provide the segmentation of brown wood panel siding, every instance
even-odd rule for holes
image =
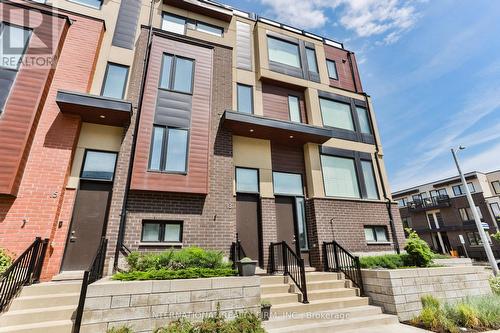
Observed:
[[[337,69],[338,76],[338,80],[330,79],[330,85],[336,87],[356,92],[355,85],[353,80],[353,76],[350,65],[348,51],[337,48],[324,44],[326,59],[335,61]],[[361,85],[357,68],[356,59],[352,53],[351,56],[354,71],[354,75],[356,78],[357,92],[362,92]]]
[[[308,193],[305,190],[305,167],[303,147],[302,145],[284,144],[275,141],[271,141],[271,151],[272,165],[273,171],[295,173],[299,173],[302,175],[302,179],[304,188],[304,193]]]
[[[299,102],[301,118],[301,123],[307,123],[307,119],[303,92],[282,87],[266,83],[262,83],[263,107],[263,115],[270,118],[290,121],[288,103],[288,96],[293,95],[299,97]]]
[[[138,190],[172,192],[182,192],[202,194],[208,194],[208,173],[210,117],[211,105],[213,49],[168,39],[154,35],[148,70],[136,148],[131,185],[131,190]],[[191,125],[189,135],[188,168],[187,175],[156,172],[148,172],[148,166],[151,140],[163,52],[194,59],[195,61],[194,84],[191,117]]]
[[[15,82],[11,89],[4,112],[0,116],[0,157],[0,195],[17,195],[24,168],[33,138],[33,132],[47,96],[54,70],[49,68],[32,68],[21,64]],[[21,26],[28,24],[33,31],[25,56],[36,55],[37,48],[45,48],[43,40],[53,40],[52,56],[59,54],[63,40],[69,26],[69,22],[65,18],[57,16],[50,16],[50,24],[41,24],[47,18],[47,14],[35,15],[30,15],[30,19],[27,23],[25,19],[28,10],[0,2],[0,20]]]

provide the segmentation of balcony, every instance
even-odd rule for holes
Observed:
[[[451,203],[449,195],[442,195],[436,197],[421,199],[423,200],[416,200],[412,202],[408,202],[407,209],[408,207],[409,212],[418,212],[423,211],[440,208],[450,207]]]

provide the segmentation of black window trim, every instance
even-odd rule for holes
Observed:
[[[333,137],[341,139],[360,142],[370,144],[375,144],[373,120],[372,120],[367,103],[364,101],[333,93],[322,91],[318,91],[318,95],[320,107],[320,113],[323,127],[331,129],[333,134]],[[354,131],[330,126],[324,124],[323,113],[321,109],[321,99],[329,100],[334,102],[348,104],[350,108],[351,117],[353,121]],[[364,108],[367,113],[369,124],[372,134],[362,133],[358,115],[356,107]]]
[[[276,196],[298,197],[304,197],[305,199],[305,194],[306,192],[304,188],[304,178],[302,173],[297,172],[293,172],[274,170],[273,168],[272,172],[272,176],[273,194]],[[274,187],[275,189],[274,182],[274,174],[276,173],[299,175],[301,180],[301,186],[302,194],[300,195],[292,194],[288,194],[277,192],[275,192]]]
[[[500,187],[500,181],[496,180],[494,181],[493,182],[492,180],[491,185],[495,194],[500,194],[500,191],[497,192],[496,188],[495,188],[494,184],[498,184],[499,189]]]
[[[171,54],[173,53],[163,52],[162,57],[160,71],[160,75],[158,83],[158,89],[187,95],[194,95],[194,79],[195,75],[196,63],[195,59],[187,57]],[[177,58],[186,60],[191,61],[192,65],[192,72],[190,90],[189,92],[175,90],[174,87],[175,80],[174,80],[177,63]],[[168,56],[172,57],[172,64],[170,69],[168,87],[162,87],[161,84],[163,77],[163,68],[165,60],[165,57],[169,57]]]
[[[190,142],[190,128],[182,127],[170,127],[165,125],[153,124],[151,136],[149,156],[148,163],[148,172],[152,172],[168,174],[174,174],[187,175],[189,167],[188,162],[189,162]],[[185,171],[172,171],[166,170],[166,162],[168,142],[168,135],[169,129],[183,130],[187,132],[186,152],[185,161]],[[154,127],[160,127],[164,129],[163,133],[161,149],[160,158],[160,170],[152,169],[151,170],[152,149],[154,141]]]
[[[368,245],[373,244],[386,244],[390,243],[389,235],[387,226],[383,225],[363,225],[363,232],[365,229],[369,229],[373,231],[373,234],[375,239],[374,241],[370,241],[366,240],[366,236],[365,235],[365,240]],[[383,228],[385,232],[386,238],[386,240],[380,241],[376,238],[378,238],[376,232],[374,232],[376,228]]]
[[[113,183],[115,175],[118,162],[118,152],[114,151],[96,149],[86,148],[84,151],[84,155],[83,157],[79,175],[80,180],[89,180],[98,182],[102,182]],[[113,177],[111,180],[94,178],[83,177],[84,168],[87,157],[88,152],[94,152],[105,153],[114,154],[115,156],[115,162],[113,172]]]
[[[320,161],[321,171],[323,179],[323,186],[325,197],[330,198],[338,198],[335,196],[327,195],[326,191],[326,187],[325,180],[323,174],[323,167],[321,159],[321,155],[352,159],[354,161],[355,169],[360,197],[356,198],[347,197],[347,199],[362,200],[369,200],[376,201],[380,200],[380,192],[379,185],[377,181],[376,173],[375,167],[373,163],[372,156],[370,153],[348,150],[324,146],[320,146]],[[361,161],[367,161],[371,163],[378,199],[368,198],[365,179],[362,170]]]
[[[186,35],[187,34],[188,26],[191,25],[195,29],[191,28],[189,29],[193,30],[219,37],[223,37],[225,32],[225,31],[224,27],[219,26],[203,21],[193,19],[185,17],[181,15],[178,15],[174,13],[163,10],[162,13],[161,30],[166,31],[173,33],[176,33],[171,31],[165,30],[163,28],[163,23],[165,19],[165,16],[169,16],[176,17],[176,18],[184,20],[184,30],[182,35]],[[202,24],[220,30],[221,34],[220,36],[199,30],[198,27],[199,24]]]
[[[287,101],[289,121],[291,121],[292,123],[291,116],[290,101],[290,97],[294,97],[297,98],[298,107],[299,113],[299,122],[297,123],[303,123],[302,115],[302,111],[300,103],[301,100],[299,95],[289,94],[287,96]]]
[[[167,243],[168,244],[182,244],[183,242],[184,221],[180,220],[149,220],[145,219],[147,220],[142,220],[141,229],[141,237],[140,242],[144,244],[159,244],[159,245]],[[159,224],[160,228],[158,236],[158,241],[145,241],[143,237],[144,237],[144,224]],[[165,235],[165,228],[167,224],[175,224],[180,225],[179,241],[167,241],[169,242],[163,240]]]
[[[109,66],[111,65],[119,67],[126,68],[126,71],[125,80],[123,84],[122,91],[122,95],[120,99],[122,99],[123,100],[125,96],[128,79],[130,70],[129,66],[113,62],[108,61],[106,67],[104,78],[101,88],[101,96],[104,96],[104,91],[108,77]]]
[[[239,166],[235,166],[234,176],[235,178],[235,192],[238,194],[254,194],[259,195],[260,193],[260,173],[258,168],[243,167]],[[237,169],[255,170],[257,173],[257,192],[249,191],[238,191],[238,188],[237,183],[238,185]]]
[[[455,197],[460,196],[466,195],[465,189],[463,192],[461,188],[463,185],[461,182],[460,184],[452,186],[452,190]],[[469,183],[472,187],[472,190],[469,189],[469,190],[471,194],[476,193],[474,184],[471,182],[467,182],[467,186],[469,186]],[[456,194],[455,190],[457,187],[460,191],[460,194]]]
[[[339,81],[337,65],[336,66],[336,61],[331,59],[326,58],[326,62],[328,75],[329,79],[337,81]],[[331,74],[329,70],[328,64],[329,62],[334,64],[333,65],[335,70],[335,73],[336,77],[333,77],[329,74]]]
[[[251,113],[250,114],[254,115],[254,95],[253,97],[254,91],[254,87],[251,85],[241,83],[237,83],[236,97],[237,99],[237,111],[240,112],[239,107],[239,101],[240,97],[238,93],[238,87],[241,86],[245,87],[250,88],[250,100],[251,106],[250,104],[251,109]],[[246,112],[242,112],[240,113],[244,113]]]

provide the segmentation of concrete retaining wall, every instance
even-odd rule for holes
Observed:
[[[81,331],[83,333],[96,333],[105,332],[108,328],[128,325],[136,332],[150,332],[181,316],[185,316],[196,321],[207,315],[215,313],[218,306],[220,306],[221,313],[231,317],[237,312],[246,311],[260,312],[260,277],[235,277],[155,281],[135,281],[131,282],[113,281],[99,281],[89,286],[86,299]]]
[[[469,258],[451,258],[449,259],[433,259],[433,263],[436,265],[441,266],[446,266],[450,267],[459,266],[472,266],[472,260]]]
[[[491,290],[488,281],[489,274],[481,267],[464,266],[460,267],[426,268],[386,270],[362,270],[362,274],[365,293],[370,297],[373,304],[383,307],[386,313],[398,315],[399,319],[403,321],[408,320],[419,314],[422,308],[421,299],[423,295],[432,295],[441,300],[446,301],[458,300],[467,296],[491,294]]]

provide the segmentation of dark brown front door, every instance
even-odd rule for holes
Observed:
[[[286,241],[289,246],[295,251],[297,250],[295,234],[295,197],[278,196],[277,195],[275,199],[276,213],[277,231],[278,241]]]
[[[243,248],[247,256],[254,260],[261,260],[260,255],[259,210],[259,199],[257,195],[247,194],[238,194],[236,199],[237,203],[236,209],[237,215],[237,232]]]
[[[82,180],[76,197],[74,210],[63,261],[62,270],[85,270],[90,266],[98,248],[105,224],[111,195],[112,186],[112,182],[100,182],[86,181]]]

